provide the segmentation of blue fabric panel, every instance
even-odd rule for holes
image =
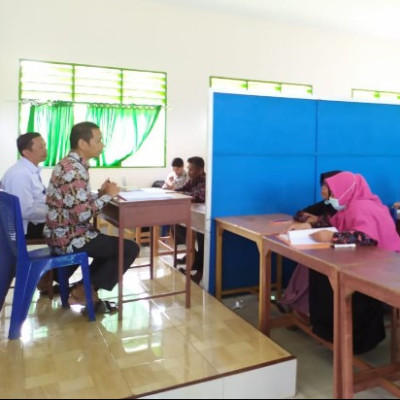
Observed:
[[[361,103],[330,101],[318,101],[318,121],[317,130],[318,140],[317,153],[320,155],[373,155],[396,156],[400,155],[400,107],[396,105]]]
[[[218,155],[222,154],[229,155],[267,155],[315,153],[315,147],[316,123],[315,119],[316,107],[316,100],[310,100],[267,97],[258,96],[215,93],[214,98],[213,123],[213,153]]]
[[[223,243],[223,254],[222,252],[224,266],[223,271],[222,282],[224,290],[233,289],[240,287],[246,287],[257,286],[259,282],[259,255],[257,247],[255,243],[247,239],[230,232],[224,232]],[[283,259],[283,278],[282,283],[285,288],[294,269],[297,264],[291,260]],[[272,255],[272,283],[276,282],[276,254]],[[229,265],[229,269],[224,267]]]
[[[314,202],[314,174],[315,166],[314,157],[308,156],[244,156],[240,157],[228,156],[213,156],[212,206],[211,218],[234,215],[244,215],[280,212],[292,214],[299,209]]]
[[[335,101],[322,101],[276,97],[214,93],[212,152],[212,193],[211,220],[217,217],[282,212],[292,214],[299,209],[320,200],[319,176],[321,172],[339,169],[362,173],[369,183],[373,192],[380,196],[385,205],[400,199],[400,106],[390,105]],[[224,234],[224,275],[223,279],[224,289],[256,284],[258,280],[258,253],[251,242],[232,234]],[[209,292],[215,293],[215,223],[211,227]]]

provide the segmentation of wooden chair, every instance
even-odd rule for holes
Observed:
[[[141,227],[137,227],[136,229],[135,227],[135,233],[134,235],[136,243],[140,246],[144,244],[150,244],[150,230],[149,228],[145,229]]]

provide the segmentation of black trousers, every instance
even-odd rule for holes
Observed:
[[[204,257],[204,234],[195,231],[196,236],[196,240],[197,248],[194,252],[194,259],[192,269],[195,270],[203,271]],[[175,225],[175,232],[177,244],[182,244],[186,243],[186,228],[180,225]]]
[[[385,337],[383,306],[382,302],[355,291],[352,298],[353,316],[353,348],[354,354],[362,354],[376,347]],[[309,274],[309,290],[310,312],[310,320],[313,332],[320,337],[331,342],[333,341],[333,292],[328,277],[316,271],[310,269]]]
[[[32,222],[28,222],[27,230],[27,234],[25,236],[26,239],[43,239],[43,233],[44,223],[33,224]]]
[[[100,233],[97,237],[93,239],[82,247],[75,250],[87,252],[89,256],[94,259],[90,265],[90,272],[91,282],[95,289],[99,289],[112,290],[114,286],[118,283],[118,237],[111,236]],[[123,266],[124,272],[130,267],[138,255],[140,249],[135,241],[124,239],[124,245]]]

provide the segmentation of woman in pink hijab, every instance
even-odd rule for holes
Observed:
[[[349,172],[342,172],[334,176],[330,177],[325,180],[325,184],[328,188],[330,193],[329,202],[338,212],[330,219],[330,223],[339,230],[339,234],[334,234],[332,232],[324,231],[319,235],[315,234],[314,239],[321,241],[331,240],[337,243],[354,243],[362,245],[364,244],[361,237],[357,237],[353,232],[360,232],[365,239],[366,236],[373,241],[376,241],[376,245],[384,249],[400,252],[400,238],[397,233],[393,219],[390,214],[388,207],[384,205],[378,197],[372,193],[365,179],[362,175]],[[342,231],[351,233],[344,236]]]
[[[320,231],[313,235],[314,239],[320,241],[331,241],[335,243],[352,243],[363,246],[376,246],[389,250],[400,252],[400,238],[397,233],[395,225],[388,209],[377,196],[372,193],[365,179],[362,175],[349,172],[342,172],[334,176],[327,178],[324,183],[330,191],[329,202],[338,212],[330,218],[330,223],[338,229],[337,233],[326,231]],[[372,349],[385,338],[382,302],[356,292],[353,296],[353,345],[355,354],[363,353]],[[333,296],[332,289],[327,277],[314,271],[310,271],[310,320],[314,334],[332,342],[333,328]]]

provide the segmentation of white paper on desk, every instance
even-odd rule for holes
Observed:
[[[119,196],[125,200],[128,201],[149,200],[168,199],[174,197],[170,194],[168,194],[164,192],[155,191],[141,190],[136,190],[132,191],[123,191],[119,192]]]
[[[322,228],[316,228],[301,230],[296,230],[288,231],[287,234],[289,240],[288,241],[293,245],[305,245],[321,243],[314,240],[310,235],[318,231],[323,230],[329,230],[333,232],[337,232],[337,229],[334,227],[326,227]]]

